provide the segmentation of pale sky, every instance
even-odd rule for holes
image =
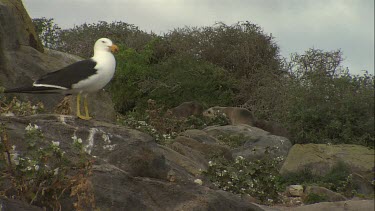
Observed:
[[[280,48],[282,56],[287,57],[294,52],[301,53],[310,48],[315,48],[329,51],[339,49],[343,51],[345,60],[343,65],[348,68],[352,74],[362,74],[361,70],[367,70],[374,75],[374,0],[23,0],[25,6],[31,17],[36,18],[44,17],[53,18],[56,24],[63,28],[68,28],[85,23],[96,23],[101,20],[109,22],[116,21],[121,21],[138,26],[142,30],[149,32],[152,31],[158,34],[180,27],[189,26],[210,26],[219,21],[229,25],[242,21],[249,21],[262,27],[267,34],[271,33]]]

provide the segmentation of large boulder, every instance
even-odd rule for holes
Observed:
[[[290,150],[288,155],[279,173],[285,174],[289,172],[296,172],[308,168],[316,175],[323,176],[329,172],[337,163],[342,162],[348,165],[352,172],[360,173],[362,175],[369,175],[373,176],[374,166],[374,150],[368,148],[363,146],[357,145],[342,144],[340,145],[314,144],[295,144]]]
[[[296,144],[291,148],[287,157],[280,171],[281,174],[295,173],[303,170],[308,169],[315,175],[319,176],[323,176],[330,172],[332,168],[340,163],[343,163],[347,165],[353,176],[353,182],[356,187],[357,192],[364,194],[373,194],[374,191],[371,182],[373,180],[374,172],[374,150],[363,146],[357,145],[342,144],[340,145],[314,144]]]
[[[9,143],[14,146],[20,156],[27,150],[27,143],[25,139],[25,128],[29,123],[38,125],[42,132],[45,142],[60,141],[60,148],[73,159],[74,155],[71,151],[72,135],[82,139],[84,147],[89,155],[95,160],[92,170],[92,175],[89,179],[93,187],[97,207],[101,210],[264,210],[247,200],[233,194],[216,190],[194,183],[199,166],[195,161],[164,146],[159,146],[151,136],[135,130],[105,122],[92,120],[88,121],[78,120],[70,116],[42,114],[24,117],[0,117],[0,122],[8,134],[7,139]],[[72,210],[71,201],[68,200],[62,203],[62,210]]]
[[[208,127],[203,130],[208,134],[217,139],[225,138],[225,137],[241,139],[245,143],[231,150],[233,157],[241,156],[249,160],[252,160],[261,158],[265,155],[265,151],[268,150],[273,157],[286,157],[289,150],[292,146],[291,142],[287,138],[270,134],[270,133],[259,128],[250,126],[245,124],[239,125],[212,126]]]
[[[12,88],[30,85],[41,76],[45,74],[59,69],[82,59],[82,58],[72,55],[52,50],[44,49],[36,33],[32,22],[23,5],[21,0],[0,0],[0,84],[6,88]],[[99,120],[115,121],[116,116],[113,105],[109,96],[106,92],[101,91],[89,96],[89,105],[92,116]],[[16,94],[21,100],[29,100],[35,103],[42,102],[45,107],[47,112],[54,112],[56,106],[63,100],[64,96],[57,94],[44,95],[28,94]],[[73,115],[75,110],[74,97],[73,97],[69,106],[73,106],[71,110]],[[10,97],[14,95],[7,95]]]

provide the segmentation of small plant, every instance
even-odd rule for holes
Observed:
[[[25,139],[27,149],[20,154],[15,145],[11,145],[6,131],[4,126],[0,127],[1,140],[0,149],[4,152],[5,156],[1,157],[1,171],[4,176],[1,181],[5,186],[4,190],[1,194],[7,197],[18,199],[37,206],[44,207],[48,209],[61,210],[60,200],[65,197],[69,196],[75,200],[74,207],[78,210],[85,210],[85,208],[95,208],[93,192],[87,177],[91,174],[91,162],[87,157],[80,143],[73,139],[73,153],[78,153],[80,158],[77,162],[69,159],[65,152],[60,147],[60,141],[53,141],[49,143],[45,141],[40,127],[35,124],[29,124],[25,129]]]
[[[146,133],[154,137],[156,141],[160,144],[166,145],[172,142],[175,137],[180,133],[186,130],[191,129],[201,129],[206,127],[210,125],[223,125],[228,124],[228,119],[224,116],[219,116],[214,118],[210,118],[199,116],[192,116],[185,118],[178,118],[171,113],[168,109],[166,109],[162,106],[157,105],[156,101],[149,99],[147,102],[148,106],[146,111],[144,113],[138,112],[130,112],[125,116],[119,117],[119,123]]]
[[[14,116],[12,115],[21,116],[32,115],[43,112],[44,110],[44,105],[40,102],[34,105],[29,101],[25,102],[21,101],[15,97],[11,100],[10,101],[8,100],[4,97],[0,102],[0,113],[3,115]]]
[[[265,152],[266,155],[264,159],[252,161],[248,161],[241,156],[236,157],[235,162],[232,162],[221,159],[215,159],[209,162],[209,166],[207,170],[202,173],[217,187],[223,190],[238,194],[248,194],[259,199],[263,204],[270,204],[279,201],[279,197],[280,185],[278,181],[279,175],[277,165],[284,159],[280,157],[276,158],[271,158],[269,155],[271,149],[267,148]]]

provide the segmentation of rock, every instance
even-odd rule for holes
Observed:
[[[290,135],[287,129],[280,124],[276,122],[264,120],[259,120],[259,119],[255,122],[254,126],[262,129],[268,132],[269,132],[274,135],[278,136],[287,137],[285,138],[290,138]]]
[[[193,101],[189,101],[191,102],[184,102],[178,106],[171,109],[172,114],[178,118],[186,118],[193,115],[195,116],[202,115],[203,110],[203,106],[197,102]]]
[[[32,84],[34,80],[45,74],[59,69],[82,59],[76,56],[56,51],[43,48],[39,39],[36,34],[32,22],[20,0],[0,0],[0,70],[0,79],[1,85],[7,88],[14,88],[22,85],[26,86]],[[116,120],[116,116],[112,102],[109,96],[106,92],[102,91],[95,94],[91,94],[88,99],[91,113],[95,119],[100,120],[112,121]],[[34,103],[41,102],[43,103],[47,112],[54,112],[56,106],[63,100],[64,96],[57,94],[42,95],[40,94],[16,94],[17,97],[25,101],[29,100]],[[71,101],[72,111],[75,111],[75,104]],[[6,95],[10,97],[15,95]]]
[[[338,193],[332,191],[326,188],[317,186],[307,186],[304,193],[306,197],[307,196],[310,194],[316,194],[323,197],[328,202],[344,201],[347,200],[344,196]]]
[[[243,146],[238,147],[231,150],[233,157],[241,156],[249,160],[252,160],[262,158],[266,149],[271,148],[270,153],[273,157],[286,157],[292,145],[290,141],[287,138],[278,136],[271,135],[270,133],[261,129],[243,124],[241,125],[212,126],[211,126],[204,129],[203,131],[217,139],[219,139],[222,137],[236,137],[244,140]]]
[[[353,185],[355,188],[357,193],[367,195],[373,195],[374,193],[374,186],[371,181],[367,179],[361,175],[357,173],[352,173],[352,179]]]
[[[27,149],[24,136],[26,127],[29,123],[38,125],[42,132],[46,143],[59,140],[59,147],[66,152],[70,159],[77,159],[70,151],[73,135],[81,139],[86,150],[95,161],[92,170],[92,174],[89,179],[92,185],[97,209],[104,210],[264,210],[258,206],[233,194],[222,191],[213,190],[203,185],[196,184],[194,180],[198,178],[191,172],[199,172],[199,164],[189,157],[180,154],[164,146],[159,146],[151,136],[135,130],[101,121],[85,121],[69,116],[43,114],[23,117],[0,117],[0,123],[3,124],[8,134],[8,140],[11,145],[15,145],[20,155]],[[61,202],[62,210],[72,210],[72,199],[68,198]],[[201,142],[188,140],[184,144],[195,149],[205,146]],[[188,144],[202,144],[197,148]],[[198,151],[200,153],[205,151]]]
[[[374,158],[374,151],[363,146],[357,145],[342,144],[340,145],[312,144],[307,144],[303,145],[299,144],[295,144],[290,150],[288,155],[280,171],[280,173],[284,175],[290,172],[297,172],[308,168],[315,175],[323,176],[329,172],[332,168],[334,166],[341,162],[349,166],[351,172],[361,175],[369,181],[373,180]]]
[[[297,197],[301,197],[303,195],[304,189],[302,185],[291,185],[287,187],[287,191],[290,196]]]
[[[24,202],[18,200],[10,199],[4,197],[0,197],[0,209],[3,211],[41,211],[44,209],[34,206],[30,205]]]
[[[218,140],[210,135],[204,131],[196,129],[190,129],[192,130],[187,130],[179,134],[182,136],[186,137],[191,138],[201,143],[208,144],[214,144],[218,143]]]
[[[0,0],[0,9],[1,13],[0,20],[0,41],[2,48],[0,51],[4,49],[10,50],[11,49],[13,50],[18,48],[21,46],[30,46],[38,51],[43,52],[43,47],[37,35],[32,21],[24,7],[21,0]]]
[[[344,211],[342,210],[349,211],[374,211],[374,200],[348,200],[350,201],[330,202],[325,202],[302,206],[296,207],[293,208],[289,207],[285,209],[280,209],[282,210],[295,211]]]
[[[217,144],[211,144],[201,143],[197,141],[194,139],[183,136],[177,136],[171,146],[172,150],[173,149],[181,154],[186,156],[198,163],[206,168],[209,160],[214,157],[220,156],[225,158],[229,160],[232,160],[232,155],[230,151],[227,147]]]
[[[231,125],[246,124],[252,126],[254,126],[256,119],[252,113],[248,110],[244,108],[234,107],[222,107],[216,106],[208,109],[203,112],[203,116],[209,117],[212,118],[216,117],[220,115],[225,115],[229,120]]]

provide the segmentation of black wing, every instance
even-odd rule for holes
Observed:
[[[72,64],[61,69],[47,74],[43,76],[34,83],[35,84],[43,84],[59,86],[71,89],[73,84],[75,84],[82,80],[83,80],[96,73],[97,71],[98,70],[94,68],[97,64],[94,60],[90,59],[86,59],[88,60],[83,60]]]

